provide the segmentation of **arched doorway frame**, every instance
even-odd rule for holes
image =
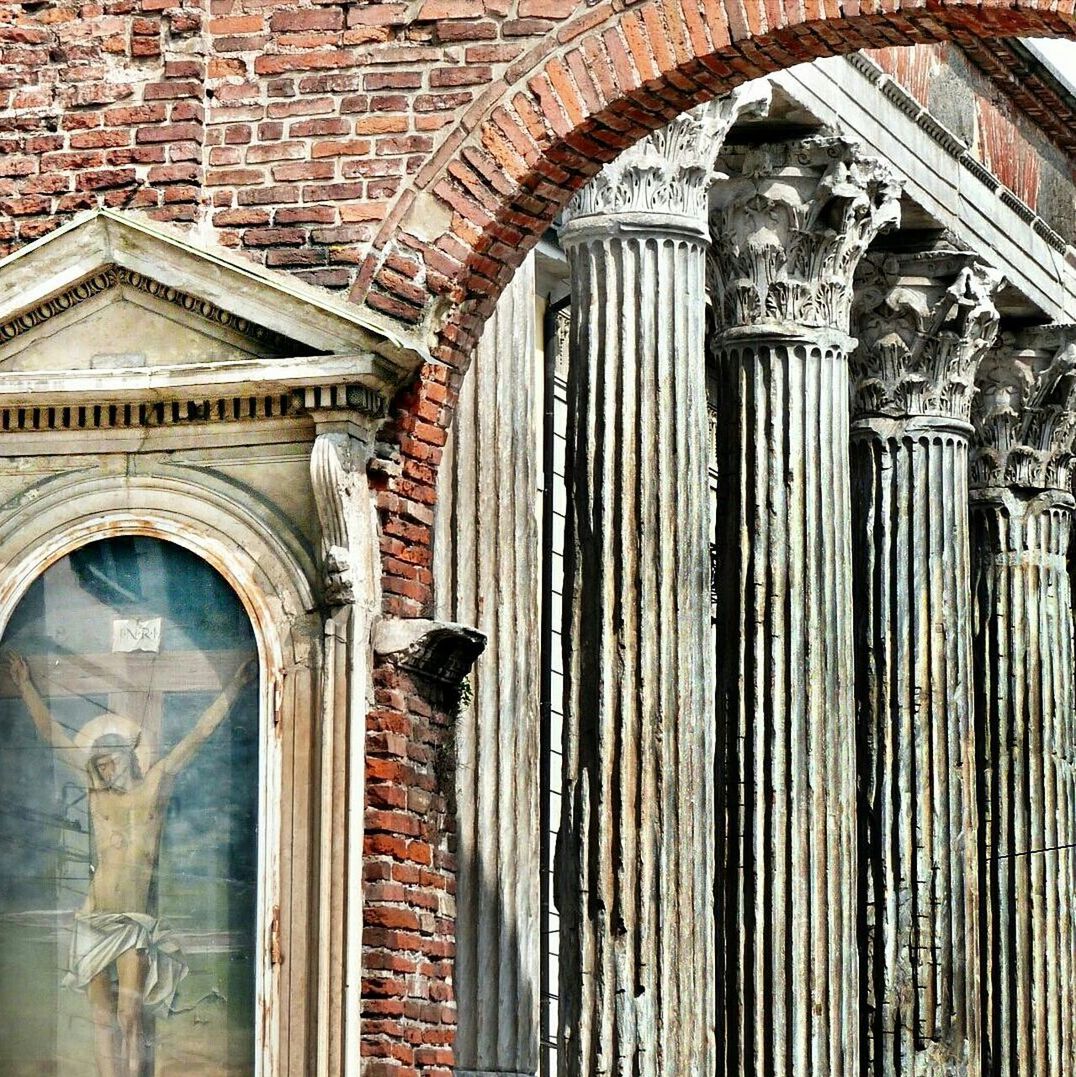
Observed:
[[[303,988],[288,981],[305,961],[318,967],[316,940],[321,935],[316,914],[310,944],[284,927],[282,909],[291,907],[305,884],[302,868],[284,862],[283,853],[301,827],[311,834],[314,820],[286,822],[286,734],[312,739],[315,720],[316,637],[308,647],[309,627],[303,623],[314,608],[312,562],[282,519],[272,527],[226,490],[226,484],[201,477],[196,482],[176,468],[135,477],[77,476],[46,480],[0,509],[0,635],[32,583],[51,566],[78,548],[104,538],[139,535],[169,542],[189,550],[220,572],[242,604],[254,631],[261,673],[259,684],[258,898],[255,1074],[273,1077],[291,1072],[292,1061],[282,1053],[284,1044],[296,1036],[291,1023],[297,1020],[307,1031],[297,1038],[313,1044],[319,1037],[314,1011],[299,998]],[[320,866],[330,853],[328,846],[308,852]],[[310,798],[312,815],[319,798]]]

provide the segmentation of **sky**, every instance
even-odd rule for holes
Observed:
[[[1053,68],[1055,73],[1076,93],[1076,41],[1064,39],[1028,39],[1025,43]]]

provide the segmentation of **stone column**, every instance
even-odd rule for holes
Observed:
[[[455,995],[459,1019],[454,1048],[457,1075],[532,1075],[537,1072],[539,1045],[539,899],[541,882],[539,796],[539,599],[538,462],[540,449],[539,376],[536,368],[534,256],[521,265],[486,325],[460,392],[456,416],[439,473],[435,580],[439,616],[477,627],[488,639],[486,651],[471,678],[470,700],[461,708],[456,727],[456,784],[457,874]]]
[[[561,234],[572,276],[565,580],[565,714],[563,808],[556,861],[560,917],[561,1064],[568,1077],[630,1073],[645,1077],[708,1077],[712,1070],[713,913],[711,904],[713,815],[708,762],[713,724],[705,690],[709,668],[708,527],[704,342],[706,209],[714,159],[735,116],[758,97],[745,90],[693,111],[628,150],[575,198]]]
[[[981,782],[986,935],[984,957],[988,1002],[985,1072],[1010,1077],[1068,1077],[1076,1072],[1076,848],[1076,720],[1073,684],[1074,648],[1068,553],[1073,507],[1071,484],[1076,412],[1076,326],[1041,328],[1006,337],[981,366],[975,413],[977,444],[972,463],[972,521],[976,560],[976,715],[983,751]]]
[[[714,188],[712,217],[714,333],[711,342],[717,385],[718,426],[717,557],[717,680],[718,908],[719,1075],[780,1077],[852,1077],[859,1065],[859,1003],[856,925],[856,796],[853,680],[848,382],[849,320],[853,272],[873,237],[899,219],[898,186],[887,170],[842,138],[812,138],[800,143],[734,149],[726,153],[733,177]]]
[[[852,486],[860,799],[861,972],[864,1075],[981,1073],[978,964],[979,873],[971,658],[971,579],[968,522],[968,443],[975,372],[997,335],[998,317],[991,298],[1001,283],[1000,274],[954,251],[868,256],[860,272],[852,325],[860,341],[853,360]]]

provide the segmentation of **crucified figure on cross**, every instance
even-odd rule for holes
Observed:
[[[242,688],[257,675],[257,659],[244,663],[186,736],[166,756],[143,767],[138,754],[138,725],[121,715],[109,714],[91,724],[101,732],[83,749],[54,718],[32,680],[26,660],[18,654],[8,654],[9,671],[41,737],[83,776],[87,786],[94,847],[90,892],[75,918],[69,973],[64,983],[88,993],[94,1026],[95,1054],[99,1077],[141,1077],[145,1051],[143,1027],[145,1010],[168,1012],[187,967],[177,943],[160,926],[151,904],[166,808],[177,777],[229,713]]]

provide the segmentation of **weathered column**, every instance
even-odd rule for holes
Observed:
[[[778,1077],[852,1077],[859,1063],[856,898],[856,804],[849,481],[848,336],[853,271],[876,233],[899,219],[898,186],[887,170],[841,138],[814,138],[799,143],[737,149],[726,154],[734,176],[714,189],[713,236],[714,363],[717,381],[718,435],[717,547],[718,661],[717,683],[718,905],[719,1074]]]
[[[529,257],[518,270],[487,323],[460,392],[456,416],[439,474],[435,575],[438,614],[446,619],[476,626],[487,638],[486,650],[471,679],[470,698],[461,709],[456,726],[456,787],[457,875],[455,995],[459,1019],[454,1048],[456,1074],[534,1075],[538,1069],[540,836],[539,799],[539,606],[538,457],[540,449],[539,381],[536,367],[534,258]]]
[[[1076,721],[1073,682],[1074,649],[1068,554],[1073,506],[1071,490],[1073,437],[1076,432],[1076,326],[1041,328],[1006,337],[981,366],[975,413],[977,444],[972,463],[973,538],[976,560],[976,715],[983,751],[981,782],[985,879],[985,976],[988,998],[985,1072],[1010,1077],[1069,1077],[1076,1072],[1076,848]]]
[[[860,725],[861,975],[866,1004],[861,1015],[865,1074],[881,1077],[981,1072],[978,925],[980,892],[977,838],[976,767],[972,695],[971,578],[968,521],[968,445],[975,370],[997,335],[998,315],[991,298],[1001,282],[1000,274],[952,250],[902,255],[870,255],[859,273],[853,323],[859,342],[853,361],[852,485],[857,711]]]
[[[570,366],[565,579],[565,712],[563,808],[556,867],[561,921],[560,1012],[561,1063],[568,1077],[631,1073],[643,1077],[708,1077],[712,1070],[712,798],[707,764],[713,722],[705,691],[710,652],[704,336],[707,193],[714,159],[734,118],[753,98],[744,90],[687,114],[627,151],[575,198],[560,236],[571,264],[573,305]]]

